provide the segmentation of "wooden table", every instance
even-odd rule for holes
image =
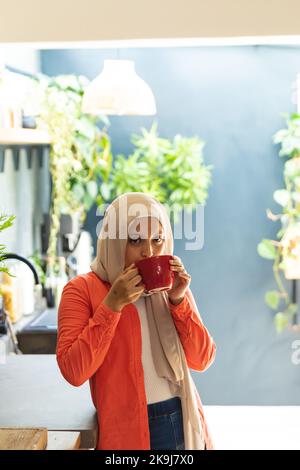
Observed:
[[[0,428],[0,450],[78,450],[80,447],[80,432],[70,431],[49,431],[45,428],[38,429],[34,428],[29,429],[29,428],[24,429],[16,428]]]
[[[7,355],[5,364],[0,364],[0,394],[1,398],[0,417],[0,427],[46,428],[50,431],[80,431],[81,447],[86,448],[95,448],[97,437],[97,422],[96,411],[92,402],[88,382],[79,387],[73,387],[63,378],[57,364],[55,355]]]

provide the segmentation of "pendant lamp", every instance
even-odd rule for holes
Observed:
[[[93,114],[116,115],[152,115],[156,114],[156,108],[155,99],[151,89],[147,83],[136,74],[134,62],[129,60],[105,60],[102,72],[86,87],[82,102],[82,112]]]

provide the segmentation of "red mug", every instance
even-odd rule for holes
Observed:
[[[154,256],[143,259],[135,263],[142,278],[142,281],[145,285],[145,293],[148,294],[168,290],[172,287],[174,278],[174,272],[170,269],[170,265],[169,260],[173,259],[173,255],[161,255],[157,256]]]

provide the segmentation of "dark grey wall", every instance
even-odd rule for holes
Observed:
[[[192,372],[204,404],[300,405],[300,367],[291,362],[292,342],[300,337],[300,333],[285,332],[278,336],[273,325],[272,314],[264,303],[264,292],[275,287],[270,262],[261,259],[256,252],[257,243],[264,237],[275,237],[280,226],[266,219],[266,207],[276,212],[278,207],[272,198],[273,191],[283,186],[282,171],[284,162],[278,158],[278,149],[272,143],[272,135],[284,125],[280,112],[296,110],[292,100],[292,85],[300,68],[300,47],[247,46],[243,47],[210,47],[114,50],[55,50],[42,52],[42,72],[51,75],[66,73],[83,74],[93,79],[102,69],[104,59],[113,58],[134,59],[138,73],[151,85],[157,100],[158,112],[157,117],[160,136],[173,137],[177,132],[187,136],[198,135],[206,141],[205,161],[214,165],[213,181],[205,213],[205,243],[201,252],[185,251],[183,241],[175,241],[175,254],[181,257],[192,278],[191,287],[204,321],[217,343],[217,357],[210,369],[203,374]],[[138,132],[141,126],[150,127],[153,118],[113,117],[110,131],[114,153],[130,151],[130,133]],[[88,219],[88,226],[94,238],[97,220],[93,209]]]

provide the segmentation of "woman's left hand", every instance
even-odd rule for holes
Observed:
[[[182,262],[180,258],[174,255],[173,254],[173,259],[169,260],[171,270],[174,272],[174,279],[172,288],[167,291],[169,299],[173,304],[179,304],[183,299],[187,289],[191,281],[191,277],[186,271]]]

